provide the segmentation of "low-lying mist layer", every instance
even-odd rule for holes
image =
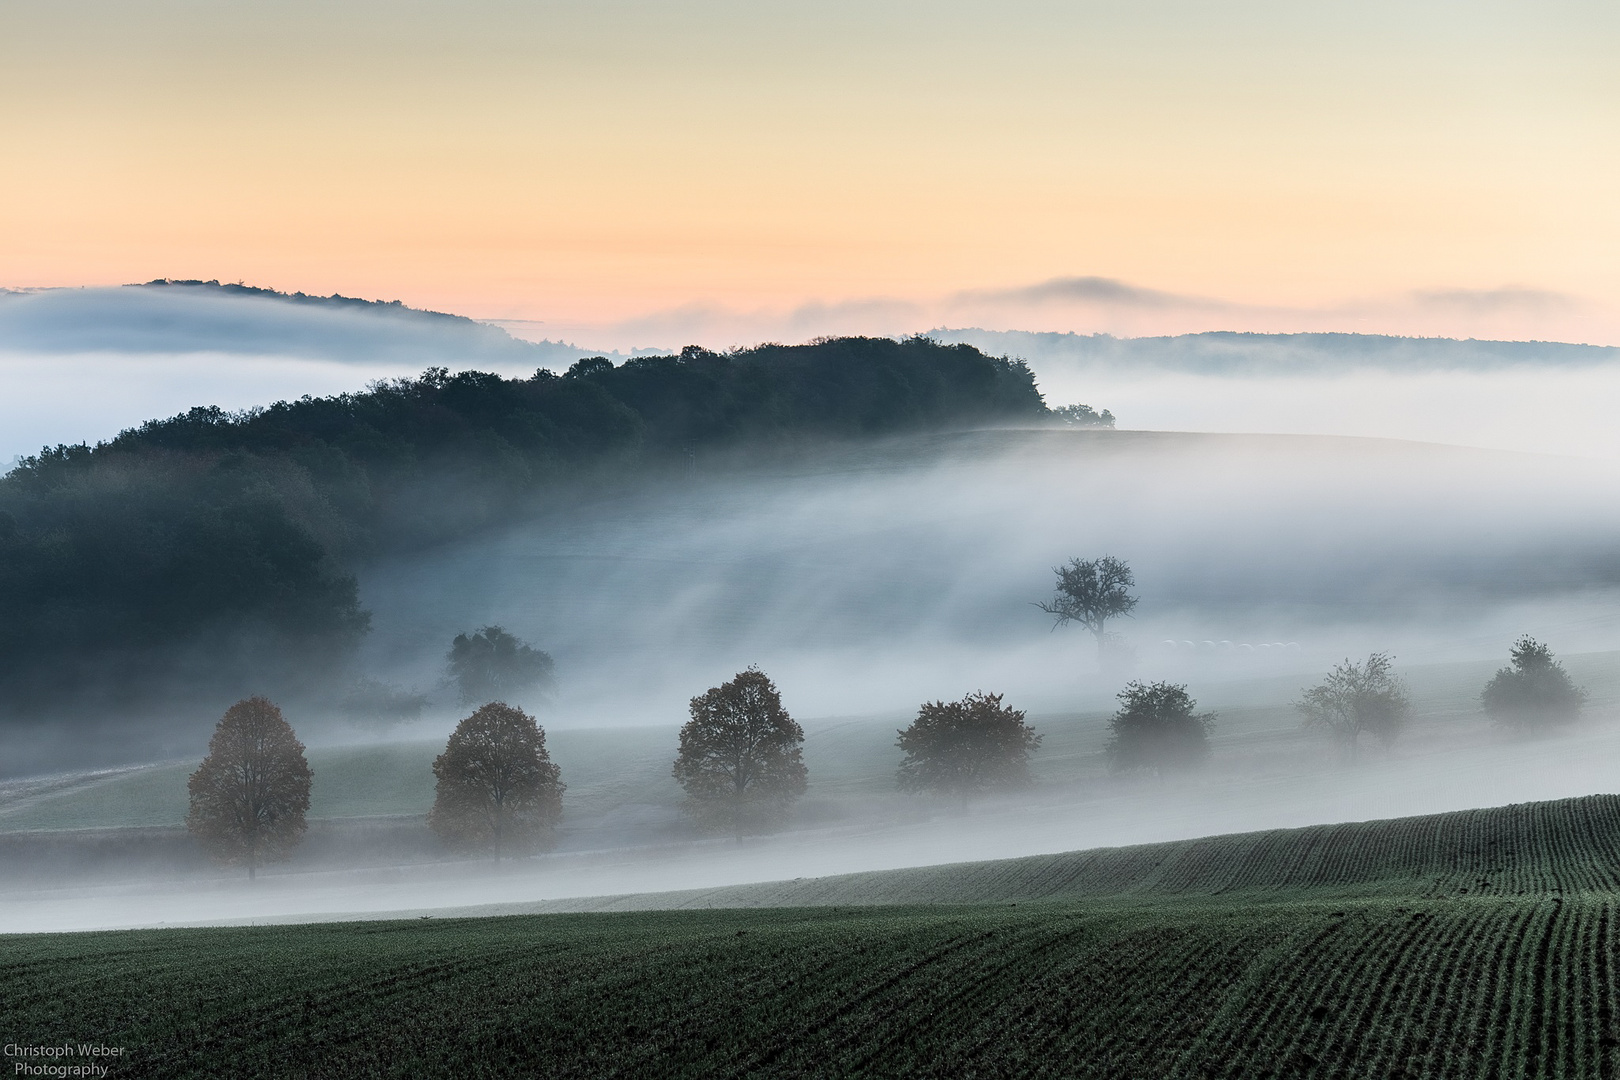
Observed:
[[[0,591],[10,616],[0,631],[5,707],[13,715],[146,709],[171,699],[213,701],[267,688],[276,693],[320,694],[339,680],[368,622],[350,571],[387,554],[426,548],[605,491],[667,478],[727,453],[787,457],[808,441],[868,439],[898,432],[1051,419],[1023,365],[928,340],[846,339],[793,348],[770,346],[723,356],[692,349],[677,357],[645,357],[616,368],[603,357],[579,362],[562,377],[543,369],[527,380],[433,368],[420,378],[375,385],[364,393],[286,402],[237,414],[204,408],[125,432],[109,444],[56,448],[27,459],[0,481]]]
[[[932,336],[1022,357],[1031,364],[1052,404],[1073,400],[1105,402],[1130,428],[1375,436],[1620,460],[1620,432],[1611,419],[1620,396],[1620,349],[1562,343],[1401,338],[1372,335],[1205,333],[1166,338],[1117,339],[1106,335],[940,330]]]
[[[375,620],[366,654],[393,681],[422,686],[436,671],[454,628],[499,623],[557,656],[561,691],[555,715],[563,723],[678,721],[687,698],[754,662],[776,677],[792,709],[807,715],[914,711],[919,702],[990,689],[1033,709],[1107,705],[1127,677],[1211,680],[1314,672],[1347,655],[1385,649],[1406,662],[1501,657],[1516,634],[1531,631],[1564,651],[1613,647],[1620,627],[1607,604],[1620,575],[1614,536],[1620,510],[1597,495],[1612,482],[1608,465],[1381,441],[1124,432],[1004,431],[916,440],[805,458],[798,468],[708,473],[578,507],[479,540],[370,566],[360,583]],[[1054,565],[1110,552],[1133,566],[1141,602],[1131,617],[1113,623],[1128,648],[1100,668],[1088,635],[1053,625],[1033,604],[1051,597]]]

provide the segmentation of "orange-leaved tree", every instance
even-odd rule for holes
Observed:
[[[504,851],[532,851],[549,838],[562,812],[563,784],[558,766],[550,761],[543,730],[531,715],[505,703],[495,702],[482,706],[458,724],[432,768],[437,781],[435,801],[427,823],[448,844],[464,850],[490,850],[498,862]]]
[[[803,730],[783,708],[778,690],[768,676],[753,666],[724,684],[690,700],[691,719],[680,730],[678,754],[671,771],[689,797],[688,808],[704,822],[733,828],[737,833],[764,826],[782,814],[790,803],[807,789],[807,771],[802,759]]]

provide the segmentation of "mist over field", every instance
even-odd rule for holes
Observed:
[[[1591,496],[1617,478],[1608,464],[1365,440],[1177,435],[1168,433],[1012,431],[908,440],[827,455],[781,475],[729,472],[616,499],[414,558],[378,563],[361,580],[375,623],[366,647],[389,676],[406,683],[432,670],[454,628],[496,622],[554,651],[564,674],[555,723],[635,723],[680,718],[687,697],[753,662],[768,669],[807,716],[908,710],[923,700],[992,688],[1039,709],[1108,703],[1125,677],[1221,680],[1315,670],[1347,655],[1389,649],[1410,663],[1495,657],[1524,626],[1581,651],[1620,647],[1620,620],[1609,614],[1620,568],[1613,538],[1620,508]],[[1128,553],[1143,601],[1119,627],[1135,657],[1099,668],[1088,639],[1072,628],[1056,631],[1033,603],[1050,597],[1053,567],[1074,555]]]
[[[413,548],[355,557],[359,605],[371,615],[353,673],[427,701],[415,720],[358,716],[336,692],[288,702],[288,718],[311,748],[316,792],[309,849],[250,889],[184,846],[185,784],[219,715],[192,702],[138,722],[112,708],[73,727],[21,718],[0,726],[0,861],[10,868],[0,896],[0,929],[36,929],[526,904],[1062,850],[1584,794],[1620,783],[1614,713],[1620,705],[1620,448],[1609,421],[1620,390],[1613,350],[1493,343],[1166,339],[1158,343],[984,335],[986,351],[1027,357],[1049,406],[1080,401],[1118,416],[1117,432],[1025,424],[800,442],[788,453],[672,451],[676,467],[585,490]],[[218,301],[243,320],[288,302],[257,296],[198,297],[182,289],[135,296],[122,339],[51,331],[53,315],[0,300],[3,453],[113,435],[118,428],[205,402],[237,407],[351,389],[438,363],[522,375],[589,351],[529,352],[463,321],[443,324],[466,351],[394,327],[400,311],[306,305],[292,323],[192,325],[186,312]],[[455,634],[496,623],[556,658],[558,689],[518,700],[544,723],[569,790],[557,850],[504,868],[450,858],[424,838],[433,758],[465,709],[445,682],[445,654]],[[689,699],[757,663],[806,727],[810,793],[781,835],[744,841],[703,837],[682,815],[669,764]],[[958,808],[896,794],[894,736],[923,702],[998,691],[1044,735],[1032,792]],[[1179,681],[1217,717],[1210,768],[1158,786],[1108,776],[1101,753],[1115,696],[1128,679]],[[1338,660],[1389,651],[1413,689],[1417,714],[1402,740],[1348,768],[1321,736],[1302,732],[1292,702]],[[1550,644],[1591,694],[1586,721],[1558,738],[1527,745],[1492,729],[1479,710],[1479,690],[1524,632]],[[1130,561],[1141,604],[1114,629],[1125,646],[1102,663],[1088,635],[1042,614],[1058,563],[1108,553]],[[123,856],[112,857],[122,827],[145,830]]]
[[[1203,333],[1170,337],[1124,339],[1097,335],[971,330],[933,330],[932,337],[1024,357],[1039,374],[1044,392],[1053,403],[1094,398],[1130,420],[1125,426],[1162,430],[1358,435],[1620,460],[1620,432],[1609,420],[1620,400],[1620,348],[1550,342],[1486,341],[1343,334],[1292,334]]]

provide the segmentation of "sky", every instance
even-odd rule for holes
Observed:
[[[848,332],[898,333],[944,325],[1143,334],[1213,329],[1366,331],[1620,343],[1620,7],[1596,0],[1509,2],[951,2],[692,0],[209,3],[202,0],[2,0],[0,21],[0,287],[84,286],[189,276],[382,299],[502,321],[520,334],[621,348],[695,341],[715,345]]]

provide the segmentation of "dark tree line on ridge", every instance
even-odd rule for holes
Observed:
[[[369,627],[352,571],[369,557],[451,539],[565,498],[568,490],[685,469],[694,455],[799,443],[1051,419],[1027,365],[927,339],[841,338],[800,346],[769,345],[724,354],[689,346],[678,355],[637,358],[616,367],[603,358],[582,359],[561,377],[543,369],[528,379],[439,369],[343,395],[284,402],[236,413],[206,407],[130,429],[104,444],[45,448],[0,480],[0,711],[49,714],[53,708],[129,706],[142,692],[186,687],[213,698],[264,687],[293,692],[331,677]]]

